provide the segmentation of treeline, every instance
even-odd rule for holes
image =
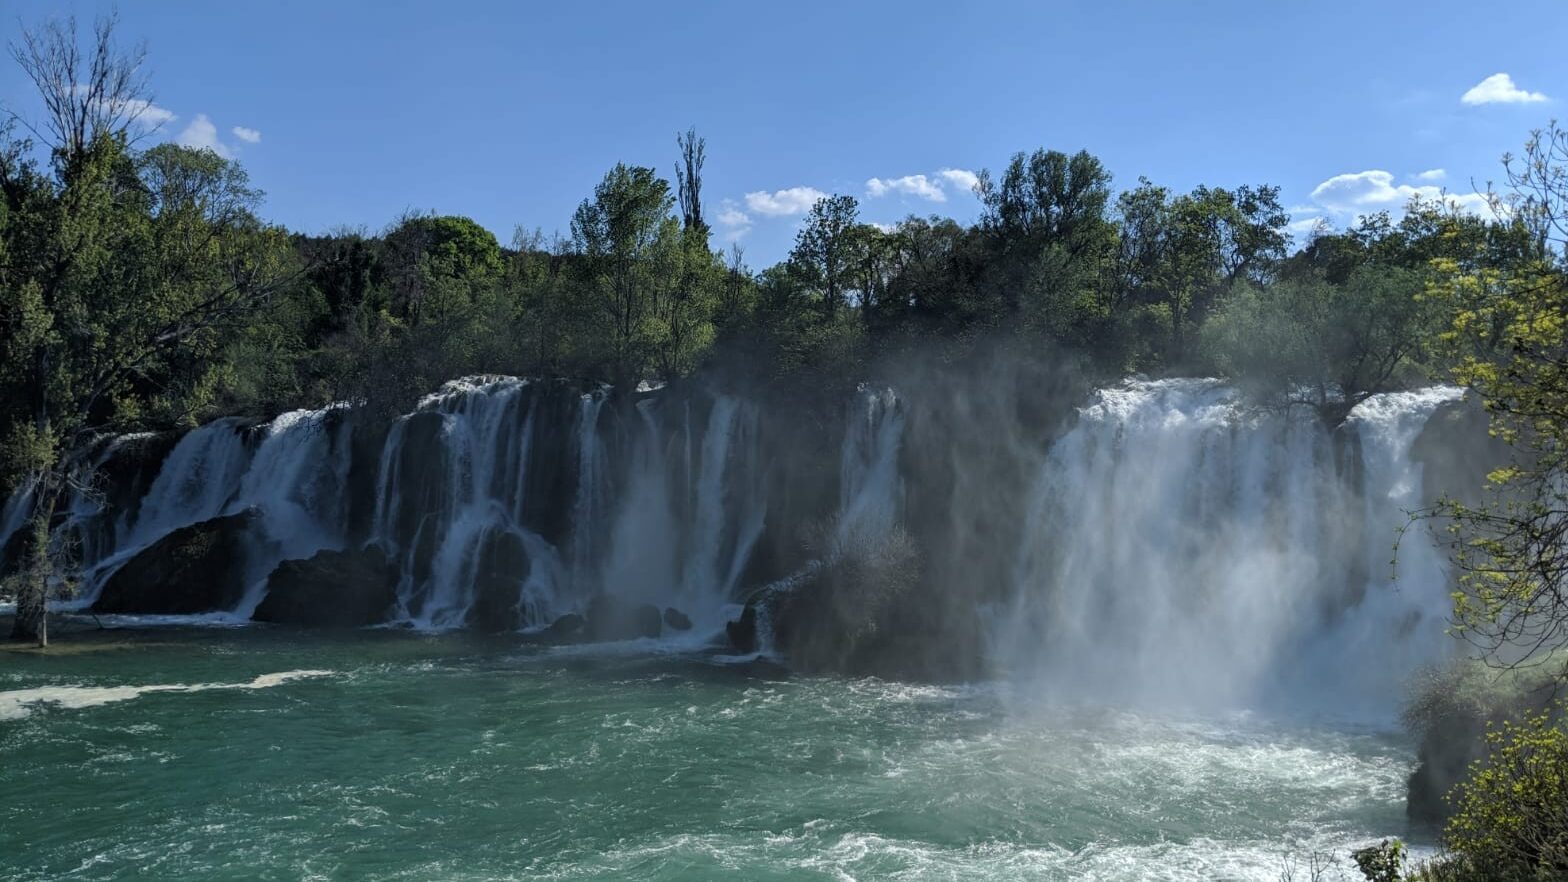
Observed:
[[[983,209],[976,225],[914,215],[888,228],[862,222],[855,198],[837,194],[812,205],[787,260],[754,273],[738,247],[716,250],[702,201],[706,143],[692,130],[676,138],[674,184],[651,166],[616,165],[570,217],[568,236],[519,231],[506,246],[468,217],[409,213],[378,233],[292,234],[260,218],[261,197],[237,161],[169,144],[137,149],[136,109],[145,106],[136,57],[115,53],[107,26],[87,59],[75,56],[75,30],[54,24],[28,38],[18,56],[51,110],[39,145],[13,122],[0,132],[0,346],[4,349],[0,426],[10,481],[48,466],[79,432],[161,427],[237,412],[265,413],[344,400],[398,412],[448,378],[480,372],[581,376],[626,389],[702,370],[752,383],[849,384],[910,353],[937,363],[958,363],[999,339],[1073,360],[1096,376],[1170,372],[1218,373],[1336,414],[1376,391],[1429,378],[1445,356],[1436,344],[1450,317],[1441,299],[1424,296],[1441,261],[1495,272],[1542,257],[1545,245],[1518,216],[1504,222],[1463,214],[1442,203],[1413,204],[1397,223],[1379,213],[1342,232],[1321,228],[1294,250],[1277,186],[1207,187],[1181,194],[1144,180],[1118,194],[1102,162],[1087,153],[1019,152],[999,173],[982,173],[975,189]]]
[[[1439,258],[1498,268],[1539,256],[1541,246],[1521,223],[1484,220],[1438,203],[1415,204],[1396,224],[1385,213],[1360,219],[1349,231],[1320,230],[1293,253],[1276,187],[1202,188],[1181,195],[1145,181],[1118,196],[1103,165],[1091,155],[1041,150],[1015,156],[998,176],[983,175],[976,189],[984,210],[973,227],[940,217],[910,217],[888,229],[861,221],[854,197],[834,195],[813,205],[786,261],[752,272],[739,249],[716,252],[701,203],[703,141],[690,131],[681,136],[674,187],[652,167],[616,165],[574,213],[569,237],[520,232],[507,247],[468,218],[428,215],[402,217],[383,233],[293,238],[287,259],[299,267],[300,279],[231,341],[220,409],[270,409],[348,399],[403,405],[447,378],[466,373],[566,374],[600,379],[625,389],[645,380],[673,380],[709,366],[748,381],[852,383],[901,353],[954,363],[1001,337],[1071,356],[1100,376],[1192,370],[1227,375],[1335,412],[1400,383],[1427,381],[1439,365],[1435,342],[1448,320],[1444,304],[1424,295]]]

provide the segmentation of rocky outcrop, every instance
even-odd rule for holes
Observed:
[[[266,595],[252,616],[256,622],[326,627],[359,627],[385,623],[396,606],[397,571],[376,548],[344,551],[322,551],[307,559],[284,561],[269,575]]]
[[[651,604],[629,605],[609,595],[600,595],[590,602],[586,616],[587,623],[586,632],[589,639],[596,641],[616,641],[643,638],[658,638],[663,631],[663,615],[659,608]]]
[[[468,612],[468,625],[478,630],[494,633],[516,631],[522,624],[520,588],[530,573],[531,564],[524,540],[515,533],[497,531],[487,535],[480,546],[475,573],[475,600]]]
[[[92,608],[95,613],[188,614],[233,609],[243,597],[246,558],[250,552],[249,529],[257,515],[253,510],[219,517],[174,530],[127,561],[109,577]]]
[[[1485,759],[1488,750],[1485,737],[1490,727],[1551,707],[1559,688],[1551,674],[1552,666],[1500,672],[1479,662],[1467,662],[1433,675],[1428,682],[1416,690],[1412,703],[1405,709],[1405,722],[1419,736],[1418,765],[1407,780],[1407,816],[1416,823],[1436,825],[1447,819],[1454,809],[1448,798],[1455,786],[1465,779],[1473,763]]]
[[[662,618],[664,626],[677,631],[689,631],[693,626],[691,619],[679,610],[669,606],[663,612]]]
[[[788,585],[765,589],[752,595],[739,619],[726,625],[730,645],[740,653],[756,652],[762,643],[761,624],[766,621],[773,647],[793,669],[932,681],[963,681],[983,675],[983,638],[972,607],[943,603],[920,589],[919,554],[908,535],[897,529],[890,536],[858,539],[838,548],[832,560],[805,570]]]
[[[549,643],[567,643],[580,642],[584,637],[586,626],[586,621],[584,617],[575,613],[568,613],[559,617],[535,636],[538,641]]]

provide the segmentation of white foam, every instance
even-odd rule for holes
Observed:
[[[152,693],[188,693],[218,690],[255,690],[271,688],[296,680],[331,676],[336,672],[325,670],[300,669],[259,675],[251,681],[240,683],[163,684],[107,686],[51,686],[0,692],[0,720],[13,720],[27,717],[37,706],[46,704],[65,709],[81,709],[130,700]]]

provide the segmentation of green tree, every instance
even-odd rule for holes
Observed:
[[[1478,504],[1446,499],[1433,514],[1446,520],[1461,584],[1453,613],[1458,631],[1498,657],[1513,663],[1539,658],[1568,645],[1568,505],[1568,133],[1554,125],[1530,138],[1523,159],[1506,159],[1512,194],[1511,215],[1528,230],[1538,256],[1499,265],[1489,258],[1481,241],[1470,239],[1471,255],[1452,254],[1433,261],[1438,274],[1428,294],[1449,308],[1452,322],[1442,338],[1455,365],[1454,378],[1477,395],[1490,416],[1491,433],[1512,445],[1516,454],[1489,474],[1492,493]]]
[[[803,287],[814,295],[825,315],[832,317],[849,304],[850,296],[855,287],[855,276],[864,239],[855,232],[858,226],[858,202],[851,196],[835,195],[820,199],[811,207],[789,257],[789,266]]]
[[[670,215],[675,202],[667,182],[659,178],[652,168],[616,165],[596,188],[594,195],[579,206],[571,223],[574,245],[581,257],[580,270],[584,290],[598,314],[595,337],[600,342],[607,371],[616,387],[629,388],[643,378],[652,360],[658,335],[656,312],[662,286],[675,283],[671,275],[679,273],[682,247],[679,223]]]
[[[1033,154],[1016,153],[998,180],[984,170],[975,189],[984,206],[980,226],[987,244],[987,295],[991,324],[1016,318],[1054,338],[1081,343],[1093,336],[1095,327],[1108,314],[1102,281],[1115,247],[1115,227],[1107,218],[1111,176],[1098,159],[1083,150],[1071,156],[1057,151],[1036,150]]]
[[[49,593],[62,575],[51,555],[50,528],[58,498],[67,485],[90,487],[93,476],[89,450],[96,435],[137,425],[153,417],[187,419],[215,393],[224,335],[297,277],[285,235],[258,222],[251,210],[259,198],[239,169],[208,153],[177,148],[157,149],[140,161],[127,147],[128,118],[87,104],[127,107],[146,99],[135,91],[138,56],[117,53],[111,20],[99,24],[85,63],[78,52],[74,23],[52,23],[25,35],[14,56],[44,94],[54,174],[42,173],[27,160],[31,145],[8,137],[0,149],[0,191],[6,196],[0,231],[7,257],[0,274],[0,349],[4,355],[0,394],[9,405],[0,419],[8,476],[34,487],[13,637],[47,643],[46,612]]]
[[[379,263],[383,283],[389,288],[391,314],[412,324],[446,321],[482,304],[493,295],[502,274],[501,250],[493,234],[466,216],[413,215],[402,218],[384,237],[383,256]]]

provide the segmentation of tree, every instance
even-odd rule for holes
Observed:
[[[41,35],[29,32],[16,56],[45,94],[55,173],[46,176],[27,160],[29,144],[9,138],[0,149],[0,189],[6,198],[0,228],[7,259],[0,270],[1,399],[7,404],[0,419],[8,477],[33,487],[13,637],[45,643],[48,594],[63,576],[51,554],[50,527],[60,494],[69,486],[90,488],[94,476],[90,451],[95,436],[152,418],[187,418],[214,394],[224,333],[297,278],[283,234],[260,223],[250,211],[260,197],[237,168],[209,153],[172,147],[151,152],[141,162],[127,149],[127,114],[92,108],[90,102],[144,102],[125,72],[134,71],[141,56],[115,54],[111,19],[98,23],[86,77],[104,82],[64,94],[52,77],[82,73],[72,27],[48,26]]]
[[[1242,186],[1234,191],[1200,186],[1188,194],[1172,197],[1167,189],[1140,178],[1140,186],[1121,195],[1118,203],[1121,227],[1115,266],[1115,310],[1141,305],[1158,307],[1167,323],[1169,336],[1165,359],[1168,365],[1181,366],[1189,356],[1188,337],[1242,282],[1260,286],[1269,281],[1278,262],[1284,258],[1288,240],[1284,228],[1289,218],[1278,203],[1278,188]]]
[[[69,181],[91,150],[103,137],[125,138],[132,127],[152,106],[152,97],[145,74],[140,70],[147,54],[143,45],[122,52],[116,45],[117,12],[96,20],[90,48],[85,57],[81,50],[76,17],[48,20],[38,27],[23,30],[19,43],[10,45],[10,53],[34,86],[45,107],[45,118],[39,125],[26,125],[34,136],[49,146],[61,178]]]
[[[667,272],[678,262],[681,245],[680,227],[670,213],[675,203],[668,186],[651,168],[616,165],[596,188],[593,198],[583,202],[574,215],[571,228],[575,247],[582,257],[582,281],[603,322],[596,336],[602,344],[608,371],[616,387],[629,388],[642,378],[652,356],[655,329],[652,325],[658,294],[656,286],[668,280],[659,270]]]
[[[389,286],[392,314],[413,324],[443,321],[477,305],[492,293],[502,274],[501,250],[493,234],[468,217],[412,214],[401,218],[384,238],[383,257],[379,264],[384,284]]]
[[[1512,198],[1511,214],[1528,229],[1539,256],[1498,267],[1482,256],[1440,258],[1430,295],[1447,305],[1453,318],[1444,339],[1455,361],[1454,378],[1477,395],[1489,414],[1492,434],[1514,446],[1514,458],[1491,472],[1489,498],[1475,504],[1447,498],[1432,514],[1446,520],[1462,590],[1456,594],[1454,617],[1458,631],[1509,664],[1550,658],[1550,652],[1568,645],[1568,479],[1568,132],[1554,125],[1531,136],[1522,159],[1505,159]]]
[[[1317,408],[1328,424],[1337,424],[1351,408],[1372,395],[1425,376],[1426,358],[1440,323],[1435,305],[1423,295],[1428,275],[1422,270],[1369,262],[1353,270],[1341,285],[1316,276],[1292,277],[1266,287],[1242,283],[1201,329],[1202,349],[1207,361],[1222,373],[1254,388],[1270,399]]]
[[[812,206],[799,233],[788,264],[804,286],[815,295],[825,315],[832,316],[848,304],[850,292],[854,289],[856,271],[863,239],[855,233],[858,222],[858,202],[851,196],[835,195],[820,199]]]
[[[705,161],[705,139],[698,137],[694,127],[676,137],[681,156],[676,168],[678,201],[681,209],[683,230],[699,238],[706,250],[709,235],[709,229],[703,217],[701,203],[702,172]]]
[[[1032,154],[1016,153],[998,180],[984,170],[975,189],[984,206],[980,227],[987,246],[985,294],[989,323],[1019,322],[1058,340],[1084,344],[1094,333],[1093,327],[1107,315],[1102,280],[1114,247],[1115,228],[1106,217],[1111,177],[1097,158],[1082,150],[1071,156],[1058,151],[1037,150]]]

